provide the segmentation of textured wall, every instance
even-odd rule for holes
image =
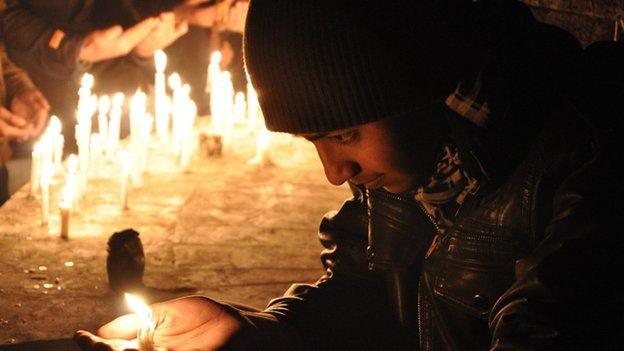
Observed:
[[[528,5],[529,5],[537,19],[541,21],[559,26],[575,34],[582,44],[586,45],[594,41],[601,40],[612,40],[615,26],[615,19],[619,17],[624,18],[624,0],[521,0]]]

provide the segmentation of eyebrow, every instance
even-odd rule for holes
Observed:
[[[314,134],[310,134],[302,135],[306,140],[311,141],[315,141],[320,139],[328,135],[328,133],[312,133]]]

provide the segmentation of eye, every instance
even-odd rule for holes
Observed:
[[[326,137],[330,139],[332,139],[331,140],[341,144],[347,144],[355,142],[357,139],[358,134],[356,130],[352,131],[350,131],[343,133],[334,135],[330,135]]]

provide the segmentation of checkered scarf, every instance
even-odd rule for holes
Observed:
[[[435,222],[442,235],[451,227],[460,208],[467,198],[478,190],[479,186],[478,181],[466,171],[462,164],[457,147],[451,143],[444,146],[441,158],[437,164],[436,169],[426,185],[418,187],[414,194],[414,199],[422,204],[423,208]],[[465,82],[460,83],[455,91],[446,99],[445,103],[449,108],[479,127],[484,127],[487,120],[490,115],[490,108],[481,93],[481,73],[472,84]]]

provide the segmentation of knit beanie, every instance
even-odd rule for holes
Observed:
[[[267,128],[273,131],[293,133],[316,133],[342,129],[390,117],[406,115],[442,100],[455,88],[465,65],[470,62],[471,38],[466,36],[466,30],[471,24],[471,0],[381,0],[377,1],[361,0],[251,0],[246,22],[244,38],[244,59],[250,81],[256,90]]]

